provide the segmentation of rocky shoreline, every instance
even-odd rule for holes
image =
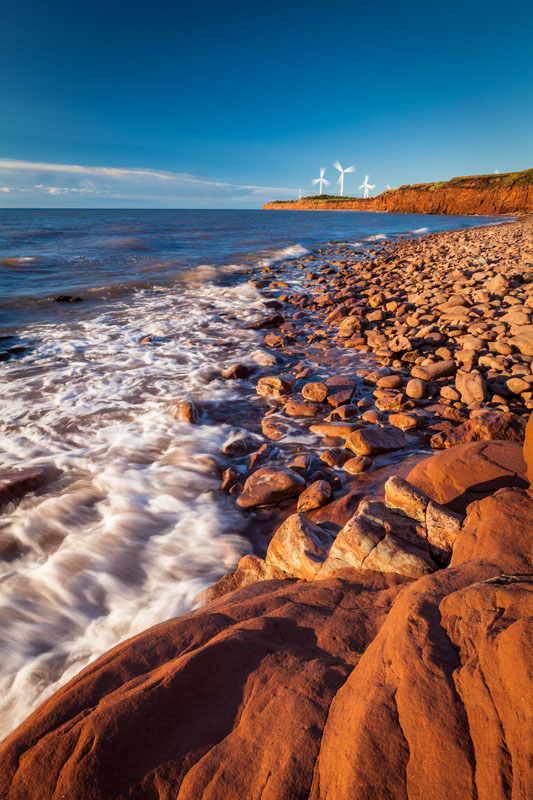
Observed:
[[[221,486],[249,516],[255,551],[210,589],[199,611],[164,623],[116,647],[77,676],[32,714],[0,747],[0,787],[5,798],[39,797],[284,798],[517,798],[530,797],[531,683],[529,660],[533,603],[532,531],[533,431],[525,426],[533,404],[533,219],[387,242],[359,257],[342,245],[318,252],[289,266],[266,267],[256,286],[265,293],[267,313],[252,324],[272,353],[258,378],[250,364],[235,364],[223,377],[250,383],[262,444],[240,433],[230,440],[219,464]],[[180,419],[196,425],[203,410],[184,397],[169,410]]]

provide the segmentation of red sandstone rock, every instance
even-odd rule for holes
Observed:
[[[197,408],[192,401],[184,400],[179,400],[171,407],[171,413],[174,418],[180,421],[187,422],[190,424],[197,424],[198,422],[199,416]]]
[[[300,416],[305,417],[310,417],[315,416],[321,411],[321,406],[316,403],[292,399],[290,399],[284,407],[284,411],[287,415],[296,417]]]
[[[524,448],[524,458],[526,463],[528,479],[530,483],[533,483],[533,415],[531,415],[529,419],[525,433]]]
[[[116,647],[79,674],[38,709],[0,746],[0,795],[8,800],[51,798],[138,798],[171,797],[181,800],[244,797],[248,800],[368,800],[372,798],[459,800],[525,800],[533,794],[530,752],[533,695],[530,668],[532,646],[533,580],[522,572],[531,570],[531,561],[522,554],[527,531],[506,515],[513,507],[530,522],[533,500],[520,490],[507,489],[474,505],[455,546],[457,565],[412,582],[398,576],[352,570],[339,573],[337,578],[311,582],[265,581],[237,590],[193,614],[166,622]],[[501,503],[498,531],[494,526],[494,512]]]
[[[436,569],[436,565],[429,554],[429,548],[424,529],[413,520],[388,508],[383,503],[363,501],[355,514],[346,524],[338,534],[330,549],[329,554],[317,577],[324,578],[347,566],[374,570],[382,572],[392,572],[412,578],[418,578]]]
[[[351,474],[359,474],[368,471],[372,467],[373,459],[368,456],[355,456],[355,457],[347,459],[344,464],[344,469]]]
[[[469,442],[478,441],[501,440],[520,442],[524,441],[526,423],[524,418],[509,412],[498,412],[486,410],[459,426],[436,434],[431,439],[431,448],[440,449],[452,447]]]
[[[301,513],[297,513],[288,518],[275,533],[268,547],[266,558],[266,563],[281,570],[289,575],[307,580],[313,580],[326,559],[328,555],[333,539],[332,535],[320,526],[313,523]]]
[[[533,607],[533,585],[528,577],[498,577],[495,567],[468,564],[458,570],[446,570],[424,578],[401,591],[384,625],[332,702],[324,731],[310,795],[311,800],[347,800],[351,798],[430,798],[456,800],[527,798],[532,792],[533,784],[523,732],[531,730],[531,680],[527,667],[533,637],[524,622]]]
[[[407,480],[422,490],[438,503],[448,505],[454,510],[463,511],[469,503],[503,487],[527,487],[522,448],[517,442],[494,442],[490,441],[464,444],[430,457],[418,463],[407,475]]]
[[[274,504],[296,496],[305,488],[305,480],[295,472],[284,468],[262,467],[248,477],[244,485],[243,491],[236,501],[238,506],[245,509]]]
[[[453,550],[452,565],[456,566],[469,561],[486,561],[496,565],[505,573],[533,574],[533,499],[522,490],[515,488],[503,488],[495,493],[473,503],[469,506],[467,517]]]
[[[359,456],[375,454],[400,449],[406,445],[406,440],[403,432],[398,428],[391,426],[386,426],[382,427],[377,427],[360,429],[350,433],[346,440],[346,447]]]
[[[439,361],[429,364],[417,366],[413,367],[411,373],[412,377],[426,381],[432,381],[444,377],[448,377],[455,374],[456,368],[455,362],[451,359],[446,361]]]
[[[227,573],[215,584],[207,589],[199,599],[208,602],[215,600],[237,589],[260,581],[273,580],[292,580],[291,576],[282,570],[269,564],[264,560],[256,555],[248,554],[241,558],[236,570],[232,573]]]
[[[322,403],[327,398],[328,388],[325,383],[314,382],[316,383],[308,383],[303,386],[302,390],[302,394],[305,399],[315,402]]]
[[[303,512],[318,508],[329,502],[333,494],[331,486],[326,480],[316,480],[306,489],[302,493],[298,498],[297,509]]]
[[[266,328],[273,327],[277,327],[283,323],[285,318],[280,313],[275,313],[265,317],[257,320],[245,326],[247,329],[256,330],[260,330]]]
[[[278,376],[270,376],[260,378],[257,384],[256,389],[257,394],[262,396],[278,398],[291,393],[292,387],[290,382]]]

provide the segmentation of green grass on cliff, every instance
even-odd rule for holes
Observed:
[[[481,190],[486,189],[494,191],[505,188],[523,187],[533,185],[533,168],[519,172],[513,172],[497,174],[466,176],[452,178],[451,180],[431,183],[425,183],[410,185],[403,185],[398,188],[398,191],[402,191],[413,190],[417,191],[428,190],[433,191],[443,188],[472,189]]]
[[[323,195],[307,196],[302,197],[302,201],[315,203],[318,204],[334,201],[338,202],[361,200],[361,197],[355,197],[334,195],[322,194]],[[295,203],[300,202],[297,200],[275,200],[274,203]]]

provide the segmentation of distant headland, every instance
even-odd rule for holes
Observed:
[[[485,175],[457,177],[447,181],[400,186],[386,191],[375,197],[364,198],[344,197],[323,194],[292,201],[275,201],[264,204],[262,209],[271,210],[287,209],[292,210],[348,210],[402,213],[452,214],[461,215],[509,215],[533,213],[533,168],[524,171]]]

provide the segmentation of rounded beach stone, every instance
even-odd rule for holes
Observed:
[[[405,433],[397,428],[390,426],[376,427],[362,429],[354,431],[348,436],[345,443],[345,447],[353,452],[357,455],[369,455],[401,449],[406,445]]]
[[[427,384],[426,381],[419,378],[411,378],[408,382],[405,388],[405,392],[407,396],[413,399],[421,399],[425,397]]]
[[[368,456],[357,456],[347,460],[344,464],[344,468],[348,473],[353,474],[359,474],[363,472],[368,471],[371,467],[373,463],[373,459]]]
[[[325,402],[328,392],[328,388],[325,383],[317,382],[311,382],[304,385],[302,389],[302,396],[307,400],[319,403]]]
[[[284,468],[264,467],[259,469],[247,478],[243,491],[236,501],[239,507],[248,509],[264,505],[271,505],[299,495],[305,487],[305,480],[297,473]]]

